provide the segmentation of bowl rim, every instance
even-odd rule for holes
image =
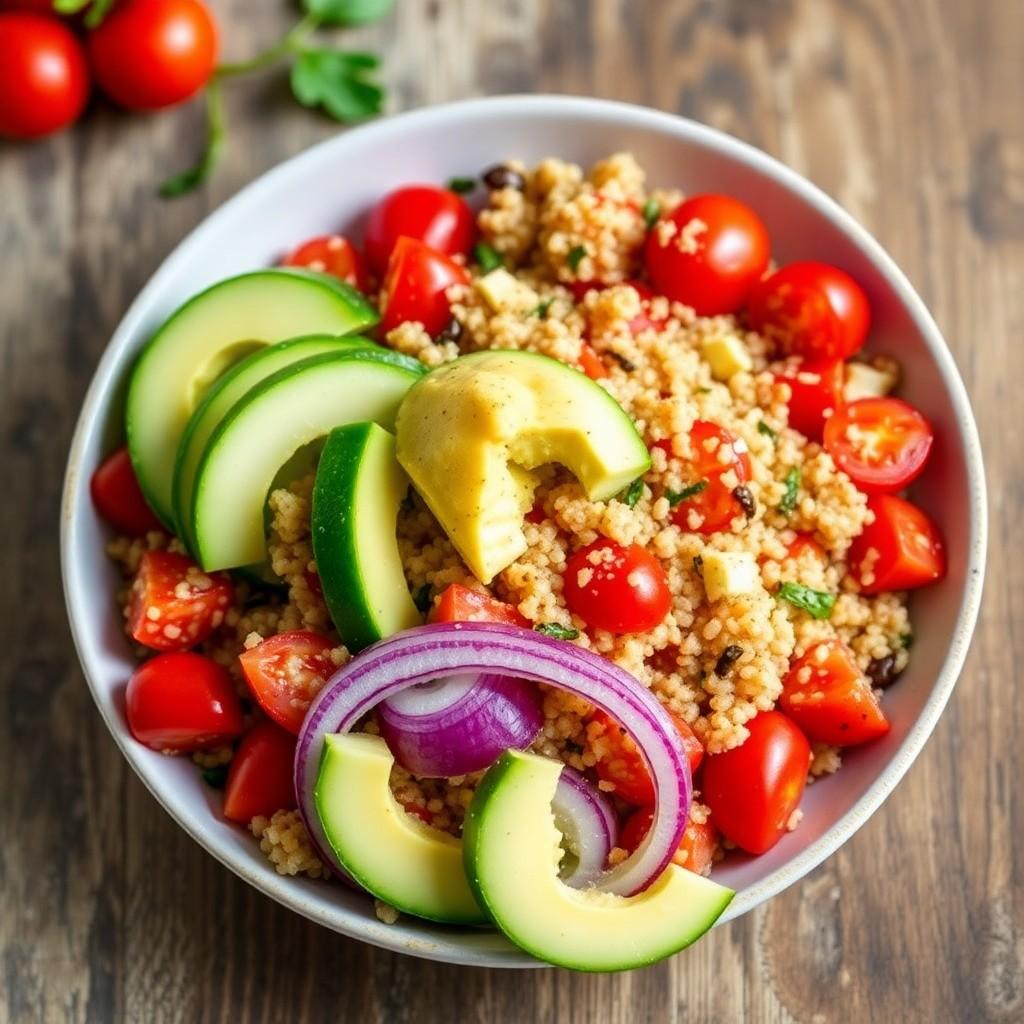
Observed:
[[[969,490],[965,585],[946,657],[921,711],[898,748],[856,803],[828,830],[775,871],[737,895],[718,923],[735,919],[790,886],[832,854],[860,828],[890,794],[923,748],[950,696],[964,663],[980,607],[987,541],[987,509],[983,460],[977,429],[964,384],[940,330],[906,276],[874,237],[819,187],[768,154],[721,131],[680,116],[632,104],[581,96],[540,94],[495,96],[455,101],[401,113],[337,134],[274,166],[215,208],[167,255],[128,308],[106,346],[84,398],[70,446],[61,502],[60,552],[63,589],[73,640],[91,695],[114,740],[136,775],[175,821],[210,854],[244,880],[283,905],[335,931],[389,950],[460,965],[499,967],[534,967],[547,966],[514,948],[500,954],[465,947],[455,932],[448,943],[404,937],[398,929],[328,904],[289,877],[257,871],[214,838],[150,778],[140,751],[100,696],[98,678],[76,609],[84,597],[76,585],[72,528],[80,509],[76,503],[86,436],[124,360],[126,341],[136,330],[155,290],[202,247],[217,215],[243,202],[251,202],[298,168],[329,162],[336,148],[344,148],[353,137],[399,138],[411,124],[427,128],[482,114],[496,118],[526,114],[541,119],[580,118],[657,132],[712,149],[779,183],[839,228],[886,279],[916,326],[950,394],[959,429],[956,438],[963,450]]]

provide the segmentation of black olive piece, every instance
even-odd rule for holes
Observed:
[[[893,653],[884,657],[872,659],[867,668],[866,673],[874,688],[885,688],[894,683],[901,673],[896,667],[896,657]]]
[[[607,354],[617,362],[625,372],[630,373],[636,370],[635,364],[627,358],[614,350],[608,350]]]
[[[499,190],[505,188],[512,188],[520,191],[524,190],[526,184],[525,179],[521,173],[505,165],[500,164],[490,168],[482,176],[482,180],[489,190]]]
[[[724,649],[716,663],[714,672],[716,676],[723,677],[730,671],[732,666],[743,654],[743,649],[740,645],[731,644]]]
[[[733,489],[732,494],[740,505],[747,518],[751,518],[755,515],[757,506],[753,495],[747,486],[740,485]]]
[[[458,344],[463,332],[462,324],[453,316],[436,340],[439,342],[451,342]]]

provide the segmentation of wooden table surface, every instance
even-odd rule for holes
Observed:
[[[384,51],[395,109],[486,93],[538,91],[586,93],[644,103],[706,121],[762,147],[820,184],[872,230],[910,275],[946,333],[973,396],[986,453],[991,493],[992,549],[983,616],[960,687],[928,746],[895,794],[853,840],[800,884],[672,961],[623,976],[581,976],[558,970],[519,973],[461,970],[377,951],[314,926],[245,886],[186,837],[127,770],[91,703],[69,639],[59,580],[56,522],[63,464],[78,406],[103,347],[129,301],[180,238],[220,202],[260,172],[337,129],[290,105],[277,74],[230,87],[231,145],[221,172],[206,190],[172,203],[154,200],[155,183],[193,157],[201,119],[197,104],[151,119],[129,118],[99,105],[76,130],[30,148],[0,147],[0,437],[7,494],[0,533],[0,821],[0,1021],[132,1021],[621,1022],[1023,1021],[1024,1017],[1024,729],[1024,702],[1017,695],[1024,585],[1013,543],[1024,506],[1024,452],[1018,374],[1024,377],[1024,4],[1015,0],[401,0],[392,19],[357,36]],[[215,0],[229,56],[245,56],[274,39],[289,17],[284,0]]]

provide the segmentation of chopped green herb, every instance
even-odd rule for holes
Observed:
[[[225,786],[229,768],[229,764],[221,764],[204,769],[201,774],[205,783],[212,788],[217,789],[221,789]]]
[[[781,512],[787,516],[795,510],[801,481],[801,471],[796,467],[792,467],[784,478],[785,492],[777,508]]]
[[[782,584],[777,593],[778,598],[782,599],[806,612],[815,619],[822,620],[830,618],[836,601],[836,595],[831,593],[817,590],[792,581],[787,581]]]
[[[579,634],[579,630],[571,627],[566,627],[556,623],[541,623],[534,627],[535,631],[550,637],[563,640],[572,640],[578,638]]]
[[[777,440],[778,436],[777,432],[764,421],[760,420],[757,427],[759,433],[775,441]]]
[[[567,257],[567,263],[570,269],[575,272],[581,262],[587,255],[587,250],[585,246],[581,245],[577,245],[570,250]]]
[[[669,502],[669,506],[673,508],[682,502],[701,493],[708,487],[708,480],[702,480],[687,486],[679,491],[674,491],[668,488],[665,492],[665,496]]]
[[[906,633],[900,635],[899,642],[903,649],[908,650],[912,647],[914,638],[912,634]]]
[[[643,207],[642,213],[647,229],[651,230],[660,217],[661,211],[660,203],[654,197],[649,197]]]
[[[477,183],[475,178],[469,177],[454,177],[449,180],[447,186],[448,190],[460,195],[472,192],[476,187]]]
[[[633,481],[622,491],[618,497],[619,501],[631,508],[634,507],[642,495],[644,486],[642,477],[639,477]]]
[[[488,273],[504,265],[504,259],[500,253],[487,243],[481,242],[474,247],[474,256],[476,261],[484,272]]]
[[[413,595],[413,601],[418,610],[423,614],[427,613],[431,606],[432,600],[432,589],[430,584],[425,584]]]
[[[711,394],[711,388],[702,386],[695,389],[697,394]]]
[[[541,302],[529,312],[528,316],[536,316],[541,319],[545,319],[554,300],[552,298]]]

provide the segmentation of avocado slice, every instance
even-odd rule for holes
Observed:
[[[325,737],[324,750],[314,793],[315,807],[328,842],[344,869],[371,894],[404,912],[433,921],[457,924],[488,924],[468,885],[462,863],[462,846],[458,839],[431,827],[404,811],[388,788],[393,757],[381,737],[362,734],[333,734]]]
[[[532,505],[538,478],[533,469],[550,462],[562,463],[575,474],[592,500],[607,500],[650,468],[650,455],[629,416],[607,392],[576,369],[548,357],[524,351],[491,350],[463,356],[431,372],[408,393],[400,408],[397,424],[397,458],[473,573],[485,584],[527,549],[522,520]]]
[[[197,559],[206,571],[250,565],[264,560],[266,553],[263,512],[267,494],[279,469],[298,449],[348,422],[373,421],[391,429],[403,395],[424,371],[421,363],[393,351],[355,349],[315,356],[286,367],[254,386],[236,403],[211,436],[196,471],[189,522]]]
[[[408,490],[408,481],[395,457],[394,436],[373,422],[362,422],[339,427],[331,432],[320,456],[312,500],[312,543],[322,590],[332,619],[347,648],[354,653],[385,637],[423,622],[409,592],[398,549],[396,529],[399,506]]]
[[[171,494],[175,456],[189,417],[212,383],[231,365],[257,348],[292,337],[315,333],[344,334],[372,326],[380,318],[372,305],[356,289],[330,276],[293,269],[268,269],[241,275],[219,282],[187,301],[165,322],[141,352],[130,377],[126,405],[126,429],[131,460],[148,503],[168,526],[175,526]]]
[[[553,964],[583,971],[611,971],[632,969],[656,962],[684,948],[707,931],[731,902],[733,891],[671,863],[645,892],[626,898],[594,889],[574,890],[557,879],[559,834],[550,808],[562,766],[558,761],[510,749],[490,768],[475,793],[464,824],[463,841],[466,874],[480,904],[512,941],[533,955]]]

